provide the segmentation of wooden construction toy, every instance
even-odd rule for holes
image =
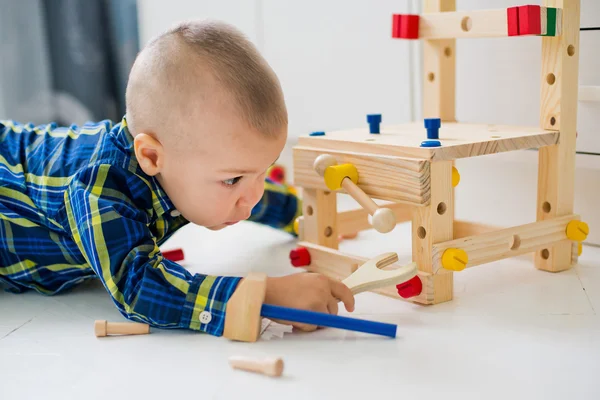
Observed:
[[[284,368],[284,361],[280,358],[275,358],[255,359],[247,357],[237,356],[233,356],[229,358],[229,363],[232,368],[242,370],[258,373],[273,377],[278,377],[282,375]]]
[[[271,319],[304,323],[324,327],[330,327],[368,333],[390,337],[395,337],[397,326],[392,324],[370,321],[328,314],[278,306],[267,304],[263,304],[266,290],[266,275],[261,273],[251,273],[241,281],[234,293],[227,303],[223,336],[231,340],[249,342],[255,342],[259,338],[262,317]]]
[[[390,232],[396,223],[410,223],[412,227],[412,259],[418,267],[417,276],[396,285],[373,288],[374,292],[423,304],[434,304],[453,300],[453,274],[467,272],[470,267],[533,252],[535,267],[544,271],[557,272],[567,270],[576,262],[581,244],[586,238],[589,228],[574,211],[575,146],[577,118],[580,0],[543,0],[541,5],[527,5],[494,10],[456,11],[456,0],[424,0],[424,14],[414,17],[394,15],[392,21],[392,38],[421,39],[423,55],[423,115],[427,128],[437,129],[438,121],[442,129],[438,138],[426,140],[422,122],[380,126],[380,135],[372,135],[366,126],[344,131],[328,131],[321,137],[302,136],[294,148],[293,182],[303,189],[303,214],[300,220],[298,249],[303,249],[302,268],[345,280],[368,259],[339,251],[339,236],[373,228],[380,232]],[[531,93],[532,98],[540,98],[539,126],[517,126],[469,123],[456,120],[455,104],[456,92],[456,39],[500,37],[516,40],[525,35],[539,36],[541,56],[541,93]],[[455,220],[454,190],[461,178],[454,166],[454,160],[536,148],[539,154],[536,215],[529,224],[507,227],[494,227],[475,222]],[[342,212],[337,210],[337,193],[350,194],[363,208]]]
[[[105,320],[96,320],[94,326],[95,337],[104,337],[114,335],[132,335],[149,334],[150,330],[149,325],[141,323],[131,322],[109,322]]]

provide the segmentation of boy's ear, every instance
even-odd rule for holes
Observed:
[[[136,157],[140,166],[145,173],[150,176],[154,176],[160,173],[164,164],[164,152],[163,145],[151,135],[144,133],[138,133],[134,139],[134,148]]]

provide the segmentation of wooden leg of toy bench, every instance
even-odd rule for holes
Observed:
[[[305,189],[303,193],[303,239],[307,241],[331,248],[338,249],[337,214],[337,198],[336,193],[322,190],[309,189]]]
[[[538,196],[537,203],[537,221],[573,214],[574,198],[575,164],[578,86],[580,1],[579,0],[565,1],[544,0],[542,5],[562,7],[562,35],[554,37],[542,37],[541,111],[540,124],[542,128],[560,131],[560,144],[539,148]],[[535,265],[538,269],[553,272],[565,270],[571,267],[573,245],[568,241],[563,241],[536,252]]]
[[[453,240],[454,208],[452,178],[452,161],[431,162],[431,201],[429,205],[423,207],[419,207],[414,210],[412,224],[412,248],[413,260],[417,263],[419,270],[429,274],[433,274],[433,244]],[[448,270],[441,273],[432,275],[433,285],[424,285],[425,297],[433,300],[433,304],[450,301],[453,294],[453,273]]]

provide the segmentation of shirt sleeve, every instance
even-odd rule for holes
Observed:
[[[64,216],[74,239],[83,255],[100,279],[119,310],[126,318],[161,328],[184,328],[221,336],[224,326],[226,304],[236,288],[241,278],[192,274],[177,263],[164,259],[150,228],[153,214],[151,189],[142,178],[110,165],[100,165],[87,168],[74,179],[65,193]]]
[[[286,232],[296,236],[293,228],[295,219],[302,214],[302,203],[295,191],[288,185],[276,183],[266,177],[264,186],[265,190],[263,196],[258,204],[252,210],[251,216],[248,220],[272,227]]]

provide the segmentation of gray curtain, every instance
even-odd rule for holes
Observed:
[[[124,97],[128,73],[139,49],[136,0],[0,0],[0,51],[4,54],[10,54],[0,66],[0,118],[16,119],[21,122],[41,123],[55,121],[61,124],[77,124],[104,119],[120,120],[125,111]]]

